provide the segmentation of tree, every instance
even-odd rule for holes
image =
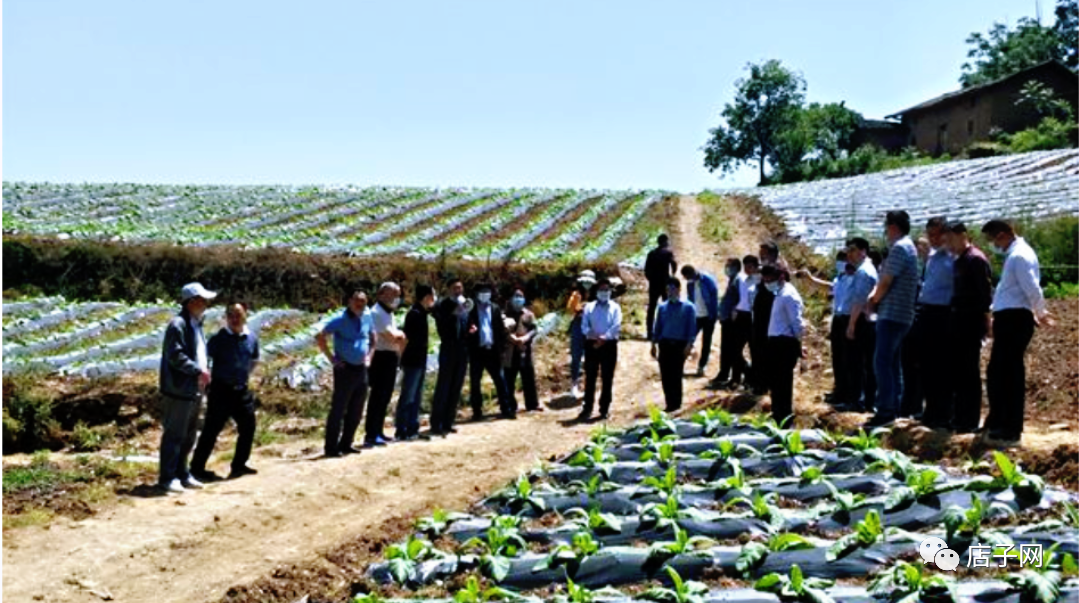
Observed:
[[[751,161],[759,162],[761,184],[766,183],[765,162],[771,160],[774,166],[777,162],[776,152],[779,135],[795,120],[804,100],[806,82],[800,75],[786,68],[777,60],[772,59],[760,64],[748,64],[749,77],[736,80],[737,92],[734,101],[726,105],[721,113],[724,122],[710,131],[711,137],[703,149],[705,153],[704,165],[712,172],[718,169],[725,173],[731,172],[740,164]]]
[[[1055,10],[1056,22],[1052,27],[1043,26],[1038,20],[1026,17],[1020,19],[1014,30],[1001,23],[995,23],[987,34],[973,33],[965,40],[973,47],[968,50],[968,58],[974,60],[963,64],[960,82],[964,88],[983,84],[1050,60],[1059,60],[1075,69],[1077,58],[1077,25],[1079,21],[1079,0],[1059,0]]]
[[[779,135],[775,155],[775,165],[779,182],[790,182],[805,179],[812,164],[824,164],[844,157],[854,150],[854,136],[862,121],[862,115],[846,107],[844,102],[826,104],[812,103],[796,112],[796,119]]]

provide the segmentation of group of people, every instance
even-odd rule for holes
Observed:
[[[791,276],[831,289],[833,302],[830,338],[835,387],[828,400],[840,411],[874,412],[865,428],[888,426],[899,417],[913,417],[930,427],[965,433],[980,431],[997,445],[1015,445],[1022,434],[1025,386],[1024,354],[1036,326],[1049,319],[1041,289],[1037,255],[1007,221],[991,220],[980,229],[1004,260],[1002,273],[994,291],[990,263],[962,223],[935,216],[926,223],[924,253],[911,238],[910,218],[905,211],[890,211],[884,221],[887,254],[874,252],[866,239],[854,236],[837,256],[836,277],[828,282],[801,270],[792,273],[773,241],[760,244],[759,254],[725,260],[727,285],[721,296],[718,279],[690,265],[677,266],[667,235],[661,235],[644,268],[648,282],[647,337],[658,364],[667,411],[681,408],[686,365],[699,334],[703,340],[695,376],[705,375],[717,321],[721,330],[719,373],[709,383],[710,388],[770,393],[772,418],[782,425],[793,417],[793,383],[799,359],[805,357],[803,302]],[[341,313],[330,320],[315,339],[333,369],[332,401],[325,429],[324,455],[331,458],[359,452],[353,442],[366,406],[363,448],[455,433],[456,411],[468,373],[473,421],[484,419],[482,379],[485,371],[493,382],[500,418],[517,419],[517,381],[520,376],[526,412],[540,412],[532,345],[538,329],[523,287],[516,286],[505,309],[494,302],[492,284],[479,284],[467,299],[461,279],[451,279],[441,300],[430,285],[418,284],[402,327],[395,325],[394,314],[402,302],[400,285],[383,282],[370,305],[365,291],[351,292]],[[246,308],[237,302],[226,307],[226,325],[206,341],[202,329],[202,315],[216,294],[193,282],[181,290],[181,310],[165,331],[159,386],[164,401],[159,486],[169,492],[180,492],[220,478],[205,468],[216,439],[231,417],[239,434],[229,478],[257,473],[247,465],[255,431],[255,404],[248,380],[259,359],[258,337],[246,327]],[[578,421],[592,421],[599,382],[599,420],[609,416],[623,317],[613,292],[621,281],[582,270],[568,299],[572,396],[582,400]],[[431,405],[429,432],[420,433],[419,411],[427,369],[428,315],[433,316],[439,337],[438,375]],[[982,426],[980,356],[985,339],[993,341],[987,378],[989,413]],[[400,370],[401,382],[392,438],[382,432]],[[208,407],[201,435],[196,427],[204,394]]]

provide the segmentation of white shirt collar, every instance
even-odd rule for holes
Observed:
[[[249,335],[250,333],[249,328],[245,324],[241,331],[240,335]],[[237,335],[237,333],[235,332],[226,324],[225,328],[229,333],[233,335]]]

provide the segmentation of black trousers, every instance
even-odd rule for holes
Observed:
[[[834,315],[831,322],[829,340],[830,338],[831,359],[834,380],[833,395],[833,401],[837,403],[849,401],[847,391],[850,379],[847,375],[848,363],[846,356],[848,348],[846,334],[850,319],[850,315]]]
[[[362,416],[368,393],[368,368],[362,364],[357,365],[345,363],[333,368],[333,391],[331,407],[325,431],[324,450],[328,456],[351,447]]]
[[[974,431],[980,426],[982,400],[981,357],[982,342],[986,334],[985,312],[957,310],[952,312],[950,333],[951,344],[952,388],[954,392],[954,406],[950,404],[941,405],[940,412],[931,412],[933,405],[927,408],[925,423],[935,425],[951,425],[956,431]]]
[[[665,339],[658,342],[658,360],[661,379],[665,400],[666,410],[670,412],[681,408],[683,393],[683,376],[686,360],[685,350],[690,342]]]
[[[594,341],[590,340],[585,343],[585,389],[582,414],[591,415],[594,407],[597,379],[601,375],[603,382],[599,402],[600,413],[604,415],[608,414],[613,395],[613,383],[618,353],[618,341],[608,341],[598,348],[594,348]]]
[[[471,350],[470,367],[470,401],[474,418],[479,418],[483,417],[481,386],[483,372],[487,371],[495,385],[500,411],[503,417],[511,417],[516,415],[516,409],[507,390],[508,390],[504,377],[500,352],[493,349],[476,347]]]
[[[732,319],[721,325],[722,333],[720,372],[715,379],[722,381],[727,381],[729,376],[731,382],[739,383],[745,374],[748,378],[748,367],[744,354],[744,350],[750,338],[752,325],[752,319],[749,312],[738,312],[737,317]]]
[[[521,378],[522,387],[526,410],[535,410],[539,408],[534,365],[531,353],[525,354],[519,354],[514,352],[510,366],[505,368],[505,376],[508,394],[511,399],[514,414],[518,407],[516,397],[516,386],[518,374]]]
[[[953,406],[955,368],[955,358],[953,354],[954,342],[950,342],[948,338],[951,328],[952,309],[947,306],[925,306],[920,307],[914,326],[917,330],[916,353],[919,357],[916,370],[920,371],[919,386],[924,403],[922,423],[935,424],[948,424]],[[904,365],[904,400],[910,381],[909,372]]]
[[[390,403],[392,399],[399,361],[399,356],[395,351],[380,350],[375,352],[370,367],[370,399],[368,411],[365,420],[365,443],[372,443],[380,436],[384,436],[383,432],[385,421]]]
[[[801,355],[801,345],[798,339],[785,336],[777,336],[768,338],[769,372],[768,386],[771,393],[771,408],[772,416],[776,423],[782,425],[789,419],[793,418],[793,390],[794,372]]]
[[[1017,439],[1023,431],[1025,404],[1025,351],[1033,336],[1035,327],[1033,312],[1023,309],[1007,309],[993,313],[993,341],[987,373],[987,387],[989,410],[985,425],[990,434],[1007,439]]]
[[[703,371],[706,367],[709,361],[716,323],[716,321],[708,317],[698,317],[696,321],[698,332],[702,333],[702,344],[700,356],[698,364],[699,369]]]
[[[435,433],[444,433],[449,431],[454,424],[468,366],[469,357],[467,347],[440,345],[439,354],[439,367],[430,420],[431,431]]]
[[[235,453],[231,463],[233,471],[244,467],[250,457],[256,425],[254,398],[246,386],[238,388],[222,383],[211,383],[208,391],[206,416],[191,463],[191,471],[204,471],[219,435],[230,418],[235,421],[238,435]]]
[[[662,283],[658,284],[649,283],[649,288],[648,293],[649,299],[647,308],[646,321],[647,338],[650,342],[652,338],[656,311],[660,300],[666,300],[666,280]]]
[[[921,315],[924,307],[919,305],[914,322],[903,341],[901,349],[901,359],[903,386],[899,410],[900,416],[911,417],[922,413],[924,409],[924,376],[923,369],[927,359],[923,358],[922,334],[925,329],[924,319]]]
[[[769,388],[769,375],[771,375],[769,351],[770,346],[767,334],[767,324],[763,324],[763,331],[758,320],[754,318],[749,342],[751,361],[751,382],[755,393],[762,394]]]
[[[849,398],[843,402],[856,406],[860,406],[866,411],[870,412],[874,410],[877,385],[874,366],[874,360],[876,341],[875,323],[871,323],[862,313],[856,323],[854,340],[847,339],[847,351],[846,356],[848,364],[847,372],[848,382],[847,394]]]

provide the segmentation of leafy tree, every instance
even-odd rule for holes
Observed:
[[[798,111],[804,102],[805,82],[802,76],[784,67],[778,60],[772,59],[760,64],[747,64],[749,76],[736,81],[737,92],[733,102],[726,105],[721,113],[724,123],[710,130],[711,137],[704,147],[705,156],[704,165],[711,171],[732,172],[738,165],[752,161],[758,162],[761,184],[766,183],[765,166],[766,160],[777,165],[778,159],[776,153],[780,136],[797,118]]]
[[[978,85],[1004,77],[1049,60],[1060,60],[1074,69],[1077,64],[1077,24],[1079,20],[1078,0],[1059,0],[1055,9],[1056,23],[1052,26],[1044,26],[1038,20],[1027,17],[1020,19],[1013,30],[1005,24],[997,23],[985,34],[978,32],[972,33],[966,40],[971,47],[968,51],[968,58],[972,60],[963,64],[960,82],[964,88]]]
[[[813,103],[794,112],[791,126],[779,134],[776,155],[776,166],[780,181],[787,182],[802,180],[817,170],[818,165],[831,163],[854,151],[854,136],[863,120],[860,114],[846,107],[844,102],[823,104]]]

